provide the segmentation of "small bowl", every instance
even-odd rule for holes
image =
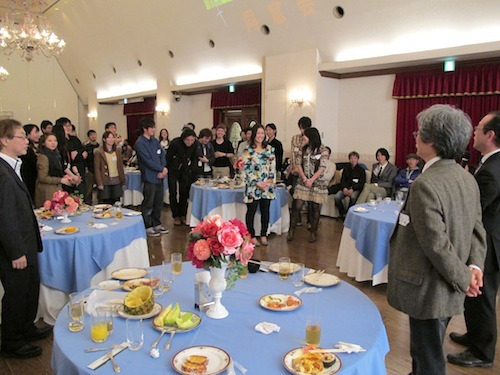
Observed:
[[[256,273],[260,268],[260,264],[249,262],[248,265],[248,272],[251,273]],[[257,262],[260,262],[260,260],[256,259],[250,259]]]

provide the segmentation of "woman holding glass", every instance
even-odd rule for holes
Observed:
[[[321,204],[325,203],[328,197],[328,182],[321,178],[326,169],[329,156],[328,149],[321,144],[320,134],[316,128],[309,128],[304,130],[303,139],[303,148],[297,153],[295,162],[296,168],[296,172],[299,177],[295,192],[293,196],[294,200],[292,211],[292,216],[290,228],[287,238],[288,241],[293,240],[297,223],[304,202],[310,202],[311,216],[311,223],[309,242],[315,242],[320,216]]]
[[[94,151],[94,168],[95,180],[98,188],[99,202],[104,203],[113,204],[121,198],[123,193],[123,189],[126,185],[121,149],[116,147],[115,136],[111,131],[105,131],[102,138],[103,142],[103,146],[98,148]]]
[[[265,140],[265,131],[263,125],[255,125],[252,129],[252,134],[247,148],[243,153],[242,158],[243,166],[245,171],[246,181],[244,201],[247,205],[246,222],[247,227],[252,237],[255,237],[254,219],[257,208],[260,206],[261,216],[261,224],[260,243],[265,246],[268,244],[267,239],[267,234],[269,223],[269,213],[271,200],[275,198],[276,168],[276,161],[273,147],[267,144]]]

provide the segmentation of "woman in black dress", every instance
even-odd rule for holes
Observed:
[[[26,154],[20,157],[22,161],[21,170],[21,176],[27,187],[31,197],[34,202],[35,198],[35,190],[37,175],[37,156],[39,147],[40,131],[39,126],[32,124],[28,124],[23,126],[24,130],[29,141],[28,149]]]

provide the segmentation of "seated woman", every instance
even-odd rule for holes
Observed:
[[[372,174],[370,184],[366,184],[358,198],[357,202],[358,204],[367,202],[372,199],[378,198],[391,197],[393,193],[393,188],[394,180],[397,174],[397,167],[389,162],[390,156],[388,151],[384,148],[379,148],[376,153],[376,158],[378,162],[372,165]]]
[[[406,156],[406,162],[408,165],[408,167],[399,171],[399,172],[395,179],[395,188],[396,192],[404,188],[409,189],[414,180],[420,175],[421,171],[418,166],[420,159],[417,154],[411,153]]]
[[[62,185],[71,186],[78,184],[80,180],[79,176],[74,175],[71,171],[70,165],[65,163],[58,149],[58,142],[56,137],[53,133],[48,133],[39,141],[42,145],[37,160],[37,177],[35,189],[35,203],[36,207],[42,207],[46,200],[51,200],[55,192],[62,189]]]

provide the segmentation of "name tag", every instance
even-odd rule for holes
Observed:
[[[114,156],[111,158],[113,159],[111,160],[116,162],[117,161],[117,157],[115,156]]]
[[[401,213],[399,216],[399,225],[405,226],[405,227],[410,223],[410,219],[409,215]]]
[[[353,179],[354,184],[355,183],[358,183],[359,181],[359,179]]]
[[[161,153],[161,149],[158,149],[157,152],[158,155],[162,154]]]

